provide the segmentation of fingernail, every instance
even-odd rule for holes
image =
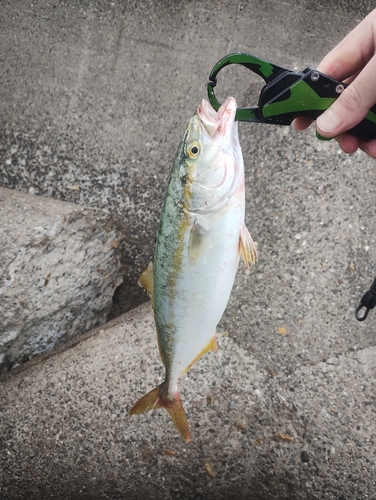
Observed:
[[[341,124],[342,122],[341,120],[332,110],[328,109],[328,110],[317,118],[317,126],[324,132],[330,133],[335,131]]]

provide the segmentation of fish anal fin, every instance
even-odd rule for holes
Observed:
[[[204,348],[193,360],[181,373],[180,376],[184,375],[196,362],[201,357],[208,352],[211,351],[217,352],[218,350],[218,346],[216,337],[215,333],[207,345]]]
[[[151,391],[140,398],[132,407],[129,411],[129,415],[146,413],[154,409],[165,408],[171,417],[174,424],[181,435],[187,443],[190,439],[190,434],[188,421],[178,391],[175,395],[173,399],[167,398],[167,391],[165,391],[165,383],[163,383]]]
[[[250,234],[248,230],[245,225],[243,225],[240,232],[239,245],[240,254],[245,264],[247,269],[249,269],[249,263],[255,264],[258,258],[257,253],[256,247]]]
[[[216,334],[214,334],[210,341],[207,345],[204,351],[201,355],[205,354],[207,352],[212,351],[217,352],[218,350],[218,346],[217,341]]]
[[[153,298],[154,288],[153,266],[153,262],[151,261],[141,274],[138,280],[138,282],[139,286],[140,286],[145,289],[145,290],[151,298]]]

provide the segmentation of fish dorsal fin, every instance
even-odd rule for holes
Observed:
[[[245,264],[247,269],[249,269],[249,263],[255,264],[257,261],[257,252],[256,247],[250,234],[248,230],[245,225],[243,225],[240,232],[239,245],[240,254]]]
[[[153,266],[153,262],[151,261],[141,274],[138,280],[138,284],[147,292],[149,296],[153,299],[154,287]]]

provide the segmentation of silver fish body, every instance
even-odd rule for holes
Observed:
[[[215,329],[225,310],[234,281],[240,254],[247,265],[256,260],[256,251],[252,240],[244,224],[245,203],[244,186],[244,168],[235,119],[236,101],[230,97],[216,113],[207,101],[203,100],[189,123],[180,145],[171,174],[158,232],[153,262],[141,276],[139,282],[151,294],[154,311],[160,354],[166,370],[164,382],[143,397],[131,408],[130,413],[143,413],[154,408],[165,407],[185,440],[189,441],[189,427],[181,402],[177,385],[178,379],[205,352],[216,349]]]

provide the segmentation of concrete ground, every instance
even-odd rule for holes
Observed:
[[[161,382],[163,373],[158,351],[150,305],[144,304],[53,355],[30,363],[27,368],[3,378],[1,402],[3,435],[1,441],[2,499],[98,499],[185,498],[256,499],[375,499],[375,417],[374,374],[376,366],[376,347],[364,344],[358,347],[352,342],[342,351],[336,347],[313,357],[303,336],[304,327],[288,328],[286,335],[269,327],[269,345],[265,345],[262,353],[239,341],[236,331],[219,337],[219,353],[208,355],[198,362],[180,382],[182,397],[191,427],[191,441],[187,444],[181,439],[165,411],[160,410],[145,415],[129,417],[127,411],[140,396]],[[329,328],[319,332],[310,325],[311,335],[317,342],[328,334]],[[279,363],[277,352],[285,352],[286,361]]]
[[[1,378],[1,494],[4,499],[85,498],[335,499],[339,500],[376,499],[375,359],[376,337],[374,311],[363,325],[354,320],[354,308],[373,280],[376,260],[374,202],[376,196],[375,163],[362,154],[344,155],[335,142],[318,142],[312,130],[299,134],[288,128],[243,124],[240,133],[246,169],[247,208],[246,223],[258,245],[260,261],[248,276],[240,265],[231,300],[220,326],[219,353],[204,356],[181,382],[182,397],[192,429],[192,442],[184,444],[164,411],[128,418],[127,411],[140,395],[155,386],[163,375],[149,304],[144,304],[49,356],[29,363]],[[321,57],[372,8],[371,2],[300,1],[208,2],[28,2],[21,0],[2,5],[1,56],[5,67],[1,92],[1,184],[86,205],[104,207],[121,214],[129,224],[126,285],[117,295],[114,316],[145,300],[135,283],[138,272],[149,262],[169,170],[181,135],[200,98],[205,97],[205,84],[212,66],[221,56],[238,49],[299,70],[318,63]],[[222,93],[233,93],[240,103],[256,100],[261,85],[251,74],[227,71]]]

